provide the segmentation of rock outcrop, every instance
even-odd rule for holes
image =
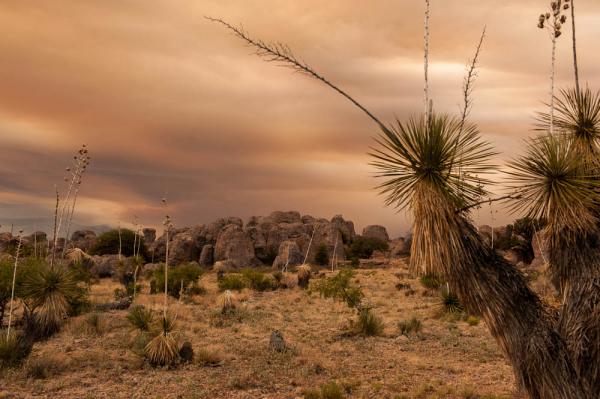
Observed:
[[[275,259],[272,265],[274,269],[282,269],[287,266],[287,267],[291,267],[298,266],[302,264],[304,259],[304,254],[300,250],[300,248],[296,242],[292,240],[286,240],[281,243],[279,248],[278,255]]]
[[[95,232],[90,230],[81,230],[73,232],[71,236],[71,241],[69,244],[69,248],[78,248],[88,253],[92,247],[96,244],[97,240],[97,236]]]
[[[256,266],[260,263],[255,256],[254,246],[249,234],[238,224],[228,224],[219,232],[214,250],[214,257],[215,261],[225,261],[230,268],[240,268]]]
[[[367,226],[363,229],[362,236],[367,237],[380,239],[385,241],[389,241],[389,236],[385,227],[380,225],[370,225],[368,226]]]

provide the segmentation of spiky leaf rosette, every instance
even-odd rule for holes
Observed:
[[[591,150],[594,154],[598,152],[600,141],[600,92],[593,93],[588,87],[581,92],[574,88],[572,89],[561,90],[560,95],[555,97],[555,107],[554,126],[559,129],[567,133],[572,134],[577,144],[582,146],[583,149]],[[543,112],[538,114],[538,118],[537,130],[548,131],[550,124],[550,114]]]
[[[529,141],[524,155],[510,162],[509,176],[511,189],[519,192],[521,196],[512,203],[513,211],[525,212],[531,218],[542,218],[547,220],[550,233],[570,236],[581,233],[595,231],[597,219],[593,211],[600,202],[598,175],[591,170],[583,166],[582,160],[574,142],[571,138],[565,135],[545,135]]]
[[[77,281],[73,272],[63,267],[49,267],[44,264],[32,272],[25,280],[23,286],[23,296],[30,303],[31,307],[35,312],[35,326],[39,335],[46,336],[58,331],[63,321],[68,315],[70,307],[70,303],[76,300],[80,296],[81,292],[77,285]]]
[[[159,323],[160,329],[158,333],[145,347],[145,355],[151,365],[156,366],[169,366],[175,364],[179,358],[179,343],[174,328],[175,327],[174,320],[168,317],[162,317]]]
[[[476,203],[486,192],[481,186],[491,182],[478,176],[491,170],[490,158],[495,154],[488,143],[482,140],[476,126],[467,123],[463,125],[459,119],[444,115],[433,115],[430,121],[425,122],[423,118],[412,118],[405,124],[398,122],[395,127],[383,128],[377,142],[380,147],[373,149],[371,155],[376,159],[371,164],[380,170],[378,177],[387,179],[379,186],[388,206],[394,206],[399,210],[410,208],[414,216],[414,224],[411,254],[411,267],[414,271],[439,275],[443,273],[443,268],[452,263],[450,259],[460,253],[460,243],[449,238],[455,237],[459,240],[460,235],[449,233],[458,228],[456,215],[458,210]]]

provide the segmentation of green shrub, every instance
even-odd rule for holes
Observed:
[[[366,336],[378,336],[382,335],[384,329],[384,325],[382,320],[377,316],[369,309],[364,309],[360,311],[357,323],[356,322],[355,328],[357,333]]]
[[[467,317],[466,322],[471,326],[475,326],[479,324],[480,320],[478,317],[470,315],[470,316]]]
[[[412,317],[410,320],[398,322],[398,329],[400,334],[406,336],[413,334],[418,334],[422,329],[422,323],[417,317]]]
[[[8,338],[5,330],[0,330],[0,369],[17,366],[30,354],[32,347],[32,342],[24,337],[20,332],[12,332]]]
[[[349,246],[347,255],[351,259],[355,258],[358,259],[367,259],[371,257],[374,251],[378,250],[381,251],[387,251],[389,247],[388,243],[384,240],[374,237],[370,237],[356,236],[353,241]]]
[[[349,269],[341,269],[335,276],[326,278],[315,282],[312,286],[311,290],[319,293],[322,297],[335,299],[346,303],[349,308],[356,309],[360,303],[364,296],[364,295],[360,287],[353,285],[351,281],[355,274],[353,270]]]
[[[263,273],[252,269],[243,269],[242,272],[242,276],[246,283],[247,287],[257,291],[265,291],[274,289],[274,281],[269,277]]]
[[[131,308],[128,313],[127,318],[131,325],[137,329],[141,331],[149,331],[153,320],[153,314],[151,310],[147,309],[140,305],[136,305]]]
[[[100,235],[97,239],[95,245],[90,249],[90,254],[95,255],[119,254],[119,230],[115,229],[116,230],[111,230]],[[143,236],[138,236],[138,239],[135,238],[136,234],[132,231],[128,229],[121,229],[120,233],[121,235],[121,254],[124,256],[134,256],[134,241],[137,247],[137,240],[141,237],[142,239],[140,250],[140,256],[145,259],[148,259],[148,255],[147,248],[143,241]]]
[[[426,274],[422,276],[421,275],[420,282],[424,288],[436,290],[440,288],[444,283],[444,281],[438,276],[431,274]]]
[[[218,280],[218,286],[220,291],[231,290],[240,291],[247,286],[244,280],[241,275],[237,274],[226,274]]]
[[[168,269],[167,293],[174,298],[179,298],[181,292],[189,294],[191,289],[198,286],[198,281],[203,272],[202,268],[198,264],[192,263],[184,264]],[[164,265],[154,271],[154,282],[156,289],[161,293],[164,289]]]
[[[328,249],[326,245],[325,244],[321,244],[317,249],[317,251],[315,255],[315,262],[319,265],[323,266],[328,265],[329,261]]]

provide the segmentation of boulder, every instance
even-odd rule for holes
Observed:
[[[295,211],[289,211],[285,212],[281,211],[273,211],[269,217],[272,222],[276,224],[283,223],[302,223],[302,218],[299,212]]]
[[[347,221],[343,219],[342,215],[336,215],[331,219],[331,223],[334,229],[337,229],[340,233],[344,244],[349,243],[354,239],[356,235],[353,221]]]
[[[90,270],[93,275],[100,278],[111,277],[116,273],[119,263],[119,255],[102,255],[100,256],[93,256],[90,258],[92,266]],[[124,263],[127,258],[123,257],[121,259]]]
[[[205,233],[206,229],[204,225],[198,225],[191,227],[172,229],[169,233],[169,265],[175,265],[198,260],[203,247],[207,242]],[[165,257],[166,245],[166,235],[164,234],[154,241],[150,247],[150,251],[153,255],[155,261],[159,260],[163,261]]]
[[[214,246],[211,244],[207,244],[202,247],[202,248],[199,260],[199,264],[202,266],[207,267],[212,267],[214,263]]]
[[[91,248],[95,245],[97,240],[97,236],[95,232],[91,230],[79,230],[74,232],[71,236],[71,241],[69,247],[78,248],[86,252],[91,250]]]
[[[144,243],[148,246],[152,244],[156,239],[156,229],[152,228],[143,228],[142,232],[144,239]]]
[[[273,263],[272,267],[275,269],[282,269],[287,266],[288,267],[297,266],[302,264],[304,259],[304,254],[300,250],[299,246],[296,242],[291,240],[287,240],[282,242],[279,247],[278,254]]]
[[[377,238],[385,241],[389,241],[389,236],[385,227],[380,225],[369,225],[364,228],[362,234],[364,237]]]
[[[255,266],[259,264],[259,260],[255,257],[254,246],[249,234],[243,230],[241,226],[237,224],[231,224],[224,227],[219,233],[215,247],[214,254],[215,261],[228,261],[233,268],[242,268]]]

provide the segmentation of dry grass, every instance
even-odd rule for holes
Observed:
[[[195,362],[172,369],[153,369],[140,356],[149,339],[133,331],[127,319],[128,311],[110,311],[102,315],[108,324],[102,336],[78,333],[73,329],[75,323],[85,323],[85,315],[70,320],[66,328],[45,342],[37,343],[29,360],[58,356],[68,364],[47,378],[33,381],[22,372],[4,379],[0,393],[9,392],[20,397],[55,398],[59,397],[130,398],[134,397],[187,398],[301,398],[303,392],[321,388],[334,380],[349,398],[410,398],[419,397],[460,398],[465,387],[477,387],[474,394],[510,398],[514,389],[514,376],[483,322],[473,327],[462,321],[452,322],[435,318],[438,298],[419,295],[405,296],[404,291],[397,291],[395,273],[407,271],[404,263],[397,262],[389,269],[359,270],[356,277],[385,326],[382,337],[343,336],[343,329],[355,313],[345,305],[311,295],[299,288],[265,292],[244,291],[236,295],[239,309],[243,309],[244,318],[223,328],[210,325],[211,314],[220,312],[217,305],[219,296],[216,275],[211,273],[203,277],[202,284],[208,288],[205,295],[193,297],[191,303],[173,303],[170,312],[177,315],[177,328],[194,344]],[[398,335],[397,323],[415,316],[427,327],[413,339]],[[92,300],[96,303],[111,301],[116,283],[104,280],[92,287]],[[279,329],[294,352],[278,353],[268,350],[271,329]],[[155,312],[161,312],[162,295],[149,295],[146,283],[135,302]],[[418,396],[420,386],[433,385],[431,396]],[[418,280],[402,277],[412,287],[419,287]],[[138,353],[132,348],[137,340]]]

